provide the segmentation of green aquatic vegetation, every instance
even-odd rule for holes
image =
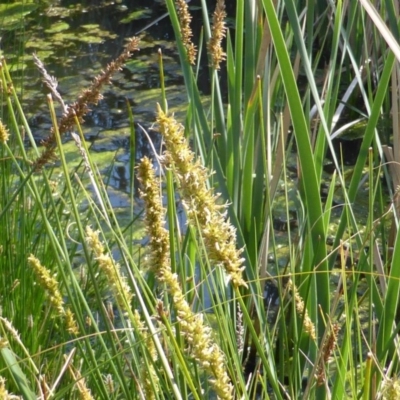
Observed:
[[[0,23],[1,21],[0,31],[7,31],[14,30],[22,28],[24,23],[23,18],[31,13],[39,7],[32,1],[22,1],[24,2],[19,2],[0,4]]]
[[[130,23],[139,19],[150,18],[151,16],[151,10],[149,9],[144,8],[144,9],[132,12],[128,14],[125,18],[121,19],[121,21],[120,22],[125,24]]]
[[[45,30],[45,33],[48,34],[53,34],[61,32],[69,29],[70,28],[69,24],[63,21],[61,21],[54,24],[49,28]]]

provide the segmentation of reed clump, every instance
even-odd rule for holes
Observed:
[[[152,263],[153,268],[160,282],[164,284],[172,299],[180,329],[188,344],[188,352],[204,370],[213,377],[209,380],[220,399],[232,399],[233,388],[225,368],[225,357],[218,345],[213,341],[211,328],[205,325],[202,314],[195,314],[186,300],[180,284],[177,274],[172,272],[170,264],[170,251],[168,231],[164,228],[164,211],[160,194],[159,183],[156,178],[150,159],[144,156],[138,167],[138,177],[141,183],[141,196],[145,203],[146,219],[146,224],[150,240]]]
[[[0,120],[0,142],[5,143],[8,141],[9,137],[9,132],[5,125],[3,123],[1,119]]]
[[[145,344],[148,353],[151,359],[151,363],[146,362],[146,358],[143,356],[141,359],[141,364],[140,368],[141,372],[141,384],[146,398],[151,400],[156,398],[156,396],[160,389],[159,384],[159,380],[154,364],[158,359],[158,353],[153,340],[150,334],[146,325],[142,320],[139,312],[136,309],[133,314],[134,323],[136,328]]]
[[[312,340],[316,340],[316,331],[315,326],[313,322],[310,317],[304,301],[299,293],[297,288],[293,281],[290,278],[287,285],[288,290],[292,293],[297,313],[303,320],[303,326],[306,333],[310,336]]]
[[[218,0],[216,6],[213,16],[213,21],[211,37],[208,44],[208,50],[211,57],[211,65],[215,70],[219,70],[221,62],[226,59],[226,54],[223,49],[222,45],[222,41],[226,34],[226,28],[225,21],[226,17],[225,6],[225,0]]]
[[[194,65],[196,60],[197,49],[192,40],[193,34],[190,25],[192,18],[190,14],[188,5],[185,0],[177,0],[175,1],[178,16],[181,27],[182,42],[186,49],[188,61],[190,64]]]
[[[158,104],[157,122],[165,142],[166,149],[163,160],[166,167],[172,169],[179,188],[182,194],[182,201],[190,223],[194,226],[199,226],[209,260],[219,266],[223,268],[234,287],[247,286],[242,274],[245,268],[243,264],[245,259],[241,257],[242,250],[236,248],[236,230],[227,218],[226,205],[218,203],[218,196],[206,185],[210,174],[202,165],[199,159],[196,159],[185,138],[183,126],[177,122],[175,118],[164,113]]]
[[[104,273],[107,278],[110,287],[120,308],[126,311],[130,310],[130,305],[133,295],[125,277],[121,273],[120,266],[109,254],[105,253],[105,248],[99,238],[100,231],[94,231],[90,226],[86,226],[86,240],[94,255],[94,259],[98,262],[101,272]]]
[[[4,377],[0,376],[0,399],[5,400],[18,400],[23,398],[21,396],[17,396],[11,393],[10,394],[6,388],[5,381],[6,383],[6,381]]]
[[[45,291],[49,302],[51,306],[55,311],[54,315],[64,320],[68,332],[76,336],[79,332],[79,328],[72,312],[68,307],[66,309],[62,295],[59,288],[59,284],[55,276],[52,276],[49,270],[44,266],[43,266],[38,258],[31,254],[28,258],[28,264],[34,272],[38,282]]]

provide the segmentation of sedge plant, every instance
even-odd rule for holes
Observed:
[[[124,63],[140,49],[139,39],[133,38],[119,58],[110,63],[74,103],[65,104],[43,63],[36,62],[51,93],[47,99],[53,127],[42,149],[37,147],[4,58],[0,67],[3,106],[0,127],[0,269],[1,273],[0,392],[3,397],[41,398],[180,399],[194,398],[253,399],[395,398],[399,396],[398,324],[399,320],[398,213],[399,159],[399,10],[395,2],[387,1],[378,9],[367,1],[308,2],[283,0],[237,1],[232,20],[223,0],[218,0],[213,10],[202,0],[203,36],[198,42],[191,32],[191,9],[185,1],[165,0],[175,35],[187,96],[186,118],[182,121],[168,112],[168,89],[164,82],[162,55],[159,51],[161,91],[154,128],[163,138],[166,151],[143,158],[136,169],[140,184],[141,200],[135,199],[132,178],[129,227],[121,226],[111,204],[103,177],[92,159],[81,128],[88,106],[101,100],[101,90]],[[355,165],[349,166],[336,140],[356,126],[363,131]],[[70,131],[80,162],[72,168],[67,162],[62,137]],[[205,102],[197,75],[200,68],[208,68],[211,97]],[[133,247],[134,232],[145,230],[149,245]],[[134,116],[130,112],[132,158],[134,154]],[[385,127],[390,133],[382,132],[381,119],[391,120]],[[135,209],[143,207],[143,218],[136,218]],[[180,207],[185,214],[185,225],[179,219]],[[328,155],[333,173],[326,173]],[[201,65],[201,56],[207,56],[208,66]],[[53,160],[59,160],[60,169],[53,168]]]

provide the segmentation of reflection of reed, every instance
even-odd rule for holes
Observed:
[[[148,24],[135,33],[135,35],[138,35],[143,32],[155,25],[168,16],[170,14],[167,12],[165,13]],[[187,0],[184,2],[188,3],[192,0]],[[0,39],[1,41],[1,37]]]
[[[115,170],[117,177],[115,177],[115,178],[118,183],[118,189],[124,191],[127,189],[128,184],[128,180],[126,176],[126,170],[125,166],[117,166]]]

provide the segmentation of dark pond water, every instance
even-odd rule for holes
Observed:
[[[27,2],[0,2],[0,25],[1,49],[11,70],[15,86],[17,87],[37,144],[49,133],[51,123],[45,96],[48,91],[41,81],[41,77],[33,62],[32,53],[36,53],[45,65],[49,73],[58,79],[60,92],[67,103],[73,102],[79,94],[107,64],[121,53],[127,38],[135,35],[150,23],[167,12],[162,0],[108,1],[42,1],[37,4],[24,4]],[[123,69],[113,77],[113,85],[105,88],[103,101],[87,115],[83,128],[86,138],[93,142],[92,151],[101,154],[108,152],[118,153],[111,184],[123,190],[128,190],[126,183],[129,178],[126,166],[131,156],[129,150],[129,123],[127,117],[127,106],[131,107],[137,132],[136,147],[136,159],[152,152],[148,140],[139,127],[143,126],[149,133],[157,147],[158,135],[152,133],[150,128],[154,121],[156,105],[160,100],[160,87],[158,61],[158,50],[162,49],[169,109],[179,115],[183,116],[187,101],[171,26],[167,17],[140,33],[140,52],[135,54]],[[193,6],[193,13],[199,12],[198,7]]]

